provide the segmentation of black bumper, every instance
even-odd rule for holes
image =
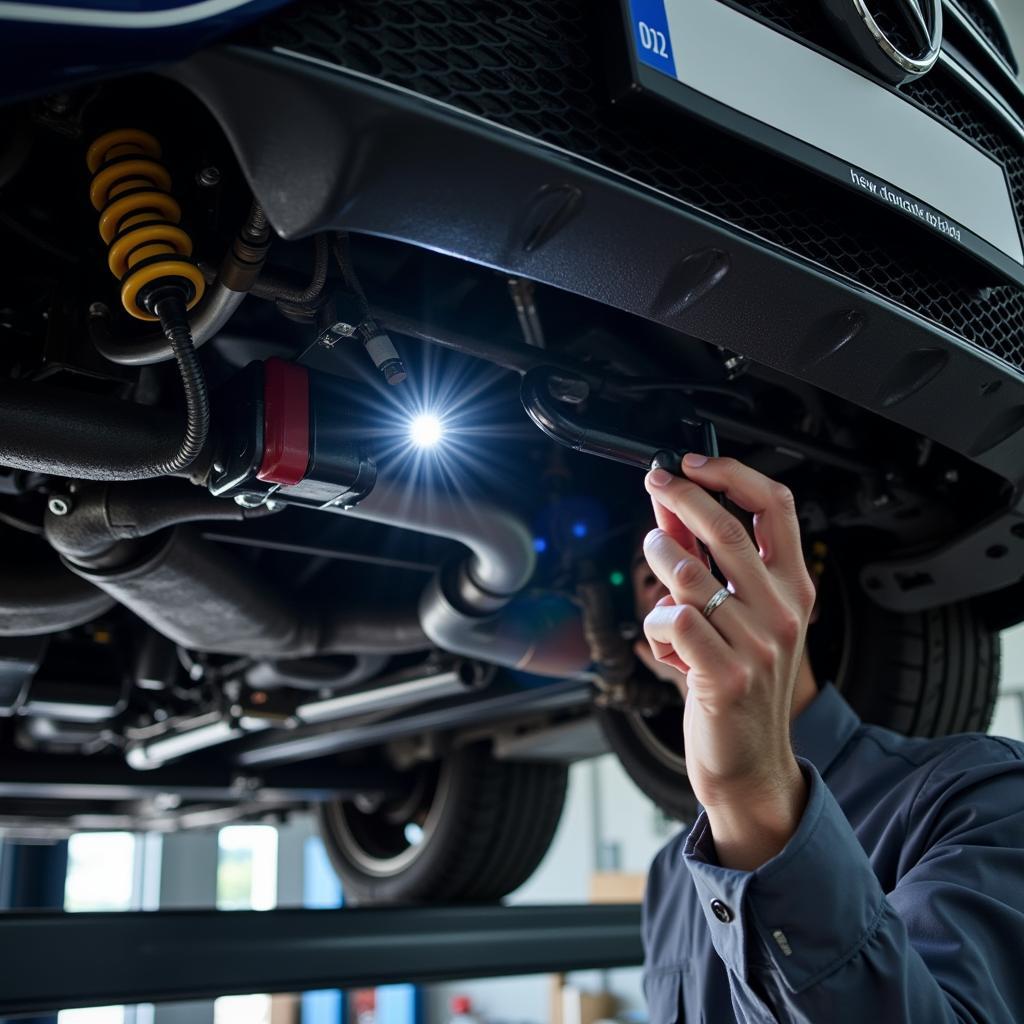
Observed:
[[[236,47],[200,54],[171,73],[201,98],[221,123],[253,188],[277,231],[287,239],[336,228],[393,238],[543,282],[664,324],[676,330],[680,347],[692,338],[735,351],[833,393],[945,445],[1018,485],[1024,480],[1024,375],[1014,363],[848,275],[793,252],[708,209],[543,141],[380,80],[306,56]],[[1021,578],[1022,559],[977,560],[978,586],[961,587],[959,597],[1007,586]],[[939,593],[902,595],[894,577],[874,595],[883,603],[925,606]],[[1018,337],[1020,322],[988,303],[985,320]]]

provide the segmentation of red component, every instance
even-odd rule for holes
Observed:
[[[469,997],[465,996],[456,996],[451,998],[450,1006],[451,1012],[457,1014],[467,1014],[471,1012],[471,1001]]]
[[[259,480],[287,486],[296,484],[304,478],[310,459],[310,409],[308,372],[305,368],[275,357],[264,362],[264,446],[263,457],[257,475]]]
[[[357,1014],[361,1014],[368,1013],[376,1009],[376,989],[367,989],[365,990],[357,990],[352,994],[354,1007]]]

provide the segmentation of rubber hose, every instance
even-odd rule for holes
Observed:
[[[251,288],[251,294],[258,298],[284,303],[290,306],[308,306],[316,302],[321,296],[326,283],[328,267],[328,238],[322,234],[314,237],[314,260],[312,276],[309,284],[304,288],[297,288],[264,275]]]
[[[160,317],[163,332],[171,347],[180,372],[186,404],[186,426],[184,436],[178,449],[173,456],[154,467],[153,476],[173,475],[187,469],[198,457],[206,443],[209,434],[210,418],[209,402],[205,377],[192,340],[184,301],[178,296],[167,296],[154,304],[154,313]]]

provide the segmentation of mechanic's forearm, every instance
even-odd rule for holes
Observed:
[[[857,1024],[870,1020],[931,1024],[976,1019],[960,1016],[909,938],[906,925],[886,898],[864,852],[836,802],[812,767],[802,762],[808,781],[808,805],[794,835],[780,854],[752,871],[729,869],[719,862],[707,816],[701,815],[683,851],[706,915],[714,946],[736,983],[744,987],[750,998],[775,1019]],[[1011,1020],[986,1006],[985,1022]]]
[[[791,767],[782,770],[760,792],[749,789],[733,800],[705,806],[718,863],[727,868],[744,871],[753,871],[780,853],[796,832],[807,804],[807,784],[794,756],[790,755]]]

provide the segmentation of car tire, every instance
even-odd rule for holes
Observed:
[[[694,820],[698,812],[698,802],[687,779],[683,745],[682,712],[679,707],[671,707],[648,717],[635,711],[610,708],[597,708],[596,714],[605,738],[631,780],[649,799],[669,817],[688,823]]]
[[[916,613],[897,614],[882,609],[867,600],[859,600],[855,615],[861,642],[850,645],[846,663],[836,675],[837,686],[862,719],[909,736],[936,737],[965,732],[984,732],[990,723],[997,695],[1001,663],[1000,634],[988,625],[971,602],[956,603]]]
[[[1000,675],[1000,637],[971,602],[956,603],[916,613],[899,614],[877,606],[831,564],[819,584],[821,616],[808,633],[809,656],[818,681],[832,680],[863,720],[911,736],[931,737],[987,730],[993,712]],[[630,778],[663,812],[679,820],[691,823],[697,812],[697,802],[687,780],[683,752],[681,711],[676,707],[647,719],[633,711],[598,709],[597,714],[606,737]]]
[[[420,766],[408,776],[408,790],[401,796],[375,806],[344,800],[319,805],[320,830],[328,855],[341,880],[345,903],[363,905],[448,903],[495,903],[526,881],[540,863],[553,838],[564,805],[568,770],[564,764],[495,761],[486,743],[457,748],[441,760]]]

